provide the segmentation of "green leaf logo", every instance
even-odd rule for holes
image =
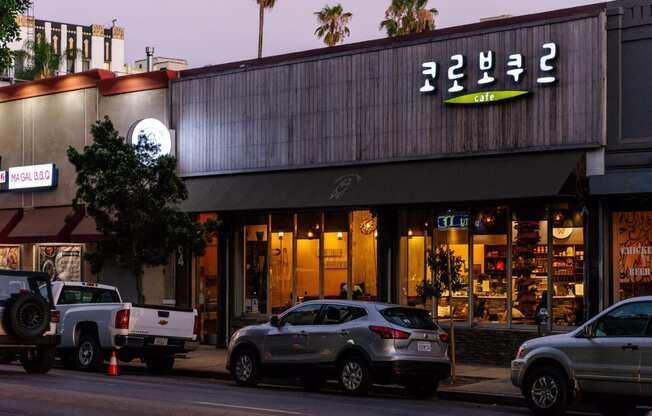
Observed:
[[[519,90],[499,90],[497,91],[489,91],[467,94],[449,99],[444,101],[445,104],[458,105],[481,105],[490,104],[501,101],[512,99],[526,95],[530,93],[529,91]]]

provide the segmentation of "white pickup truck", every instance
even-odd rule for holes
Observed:
[[[110,351],[116,350],[119,360],[127,362],[137,359],[144,359],[150,372],[165,373],[173,368],[176,353],[188,352],[197,349],[198,315],[196,310],[171,308],[163,306],[137,306],[130,303],[122,303],[118,289],[112,286],[90,283],[52,282],[52,291],[56,308],[60,313],[58,332],[62,339],[56,352],[66,367],[89,371],[97,371]]]

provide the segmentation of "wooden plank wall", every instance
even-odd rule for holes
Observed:
[[[601,15],[494,30],[463,36],[457,35],[404,46],[331,55],[274,65],[213,74],[174,81],[172,85],[172,128],[176,129],[178,140],[177,153],[182,174],[188,176],[219,173],[356,163],[579,147],[604,145],[604,86],[605,80],[604,19]],[[491,49],[497,52],[496,76],[499,82],[490,89],[509,89],[515,87],[504,72],[509,53],[525,54],[527,71],[520,88],[534,91],[530,96],[510,102],[480,107],[451,107],[443,104],[447,87],[446,73],[451,55],[464,52],[468,59],[466,85],[469,92],[478,91],[474,86],[479,77],[478,53]],[[539,59],[544,53],[541,45],[551,40],[559,44],[558,85],[543,87],[537,85]],[[418,93],[423,81],[421,63],[433,59],[440,63],[440,75],[435,96]]]

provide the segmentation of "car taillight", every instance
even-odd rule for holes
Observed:
[[[448,343],[449,341],[449,335],[447,333],[443,332],[444,333],[440,333],[439,336],[440,341],[444,343]]]
[[[388,327],[380,326],[369,326],[369,330],[379,335],[383,339],[408,339],[410,335],[408,332],[403,331]]]
[[[194,319],[194,327],[193,334],[198,337],[199,337],[200,331],[200,322],[199,317],[197,314]]]
[[[115,324],[115,328],[118,329],[129,329],[130,311],[127,309],[122,309],[124,310],[120,310],[116,313]]]
[[[59,323],[60,319],[60,312],[57,310],[51,310],[51,317],[50,319],[51,323]]]

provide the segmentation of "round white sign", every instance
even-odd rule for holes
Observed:
[[[166,155],[170,154],[172,146],[170,131],[168,129],[162,122],[157,119],[152,118],[148,118],[139,121],[134,124],[130,130],[130,136],[132,144],[137,145],[140,139],[144,135],[147,139],[147,140],[158,145],[159,147],[159,155]]]

